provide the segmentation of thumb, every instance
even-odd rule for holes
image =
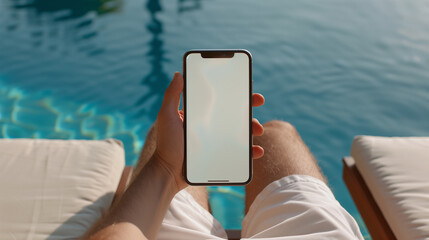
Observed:
[[[184,81],[182,76],[180,72],[175,72],[173,79],[170,84],[165,93],[161,109],[161,111],[172,111],[177,112],[179,107],[180,101],[180,96],[182,92],[183,88],[183,83]]]

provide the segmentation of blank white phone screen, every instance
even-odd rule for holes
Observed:
[[[235,52],[233,58],[203,58],[200,53],[190,53],[186,59],[186,123],[187,179],[192,183],[243,183],[248,181],[250,173],[249,110],[249,96],[250,92],[249,73],[249,56],[244,53]]]

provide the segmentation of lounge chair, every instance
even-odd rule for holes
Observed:
[[[385,137],[359,136],[354,139],[351,150],[351,157],[344,157],[343,178],[362,217],[373,239],[429,239],[429,138],[417,137],[397,137],[393,138]]]
[[[73,140],[0,139],[0,239],[75,239],[83,235],[102,214],[109,209],[116,196],[118,196],[124,191],[132,173],[132,167],[125,167],[124,150],[121,142],[113,139],[101,141]]]

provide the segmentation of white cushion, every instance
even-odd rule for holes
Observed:
[[[355,160],[357,168],[361,174],[369,188],[393,232],[398,239],[422,239],[429,238],[429,138],[419,137],[383,137],[359,136],[354,139],[351,151],[351,155]]]
[[[122,143],[116,140],[111,139],[103,141],[72,140],[0,139],[0,239],[70,239],[77,238],[84,234],[93,223],[109,208],[125,164]]]

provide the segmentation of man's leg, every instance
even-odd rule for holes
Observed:
[[[281,121],[271,121],[264,124],[264,134],[261,136],[254,137],[254,144],[264,147],[264,156],[253,161],[253,178],[250,184],[246,185],[246,199],[245,208],[247,213],[256,196],[268,185],[272,182],[289,175],[298,174],[311,176],[326,182],[326,180],[322,173],[313,156],[294,127],[289,123]]]
[[[264,124],[264,136],[254,138],[254,143],[263,147],[265,152],[263,157],[254,161],[254,176],[252,181],[246,188],[246,215],[243,221],[242,238],[272,238],[289,236],[294,238],[317,239],[363,239],[356,222],[353,218],[338,202],[326,184],[326,180],[312,155],[293,126],[289,123],[278,121],[273,121]]]
[[[148,132],[146,139],[135,170],[133,176],[133,178],[139,173],[151,158],[156,148],[156,133],[154,130],[154,124]],[[186,191],[190,193],[195,200],[199,204],[208,211],[209,211],[208,195],[205,187],[199,186],[190,186],[186,188]]]

